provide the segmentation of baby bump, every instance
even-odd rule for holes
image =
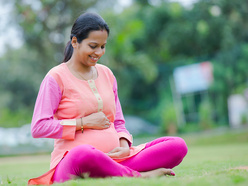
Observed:
[[[110,127],[111,128],[101,130],[85,129],[84,128],[83,134],[81,131],[77,131],[75,140],[76,140],[78,145],[81,144],[87,144],[91,145],[96,148],[106,153],[119,146],[119,138],[117,133],[112,123]]]

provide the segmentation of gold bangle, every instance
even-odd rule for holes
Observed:
[[[83,127],[82,116],[81,118],[81,130],[83,134]]]

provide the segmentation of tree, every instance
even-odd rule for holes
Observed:
[[[90,7],[94,5],[98,1],[94,0],[86,0],[82,1],[78,0],[72,1],[62,0],[64,1],[56,0],[49,1],[51,0],[40,1],[38,0],[27,3],[27,1],[22,1],[16,0],[15,7],[15,17],[17,17],[18,23],[21,26],[23,38],[29,49],[33,52],[37,52],[37,60],[34,66],[35,71],[41,72],[44,74],[53,66],[61,62],[63,58],[63,53],[65,45],[70,39],[70,31],[72,24],[76,18]]]
[[[47,0],[42,1],[38,0],[30,1],[26,1],[14,0],[13,18],[12,22],[18,25],[24,41],[24,45],[18,49],[9,49],[5,55],[1,57],[0,80],[0,91],[1,89],[0,98],[0,126],[9,126],[22,125],[31,121],[33,107],[41,81],[50,68],[62,62],[65,43],[69,41],[70,37],[70,29],[75,19],[84,11],[96,4],[98,0],[86,0],[82,1],[78,0],[73,1]]]
[[[55,0],[33,1],[21,1],[15,0],[15,14],[13,14],[21,28],[25,44],[21,49],[9,51],[8,55],[2,57],[1,80],[0,90],[5,90],[1,95],[1,105],[5,108],[20,110],[25,107],[29,110],[33,106],[40,82],[49,69],[62,61],[64,47],[69,38],[71,25],[75,18],[89,7],[94,6],[101,10],[101,14],[110,26],[110,33],[106,53],[100,62],[106,64],[113,70],[118,82],[119,94],[125,114],[135,114],[157,123],[162,120],[161,115],[163,108],[161,98],[165,104],[171,102],[169,78],[172,76],[174,67],[205,61],[212,61],[214,65],[214,82],[210,90],[211,105],[216,109],[215,115],[217,120],[226,123],[228,114],[227,105],[227,97],[234,93],[241,93],[247,87],[247,67],[248,19],[248,2],[244,0],[231,1],[225,0],[199,0],[190,10],[178,3],[165,1],[159,1],[159,6],[146,0],[135,0],[132,6],[117,14],[109,5],[104,5],[88,0],[83,1],[76,0],[72,2]],[[16,92],[20,93],[18,97],[14,97]],[[113,0],[107,1],[115,3]]]

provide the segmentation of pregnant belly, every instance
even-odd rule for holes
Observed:
[[[100,130],[84,129],[83,134],[81,131],[77,131],[76,134],[75,140],[77,145],[83,144],[87,144],[91,145],[96,148],[106,153],[119,146],[119,138],[117,133],[113,125],[113,124],[109,127],[111,128]]]

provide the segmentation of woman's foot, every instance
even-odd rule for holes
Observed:
[[[141,176],[144,178],[151,178],[158,177],[166,175],[175,176],[175,174],[173,170],[171,169],[160,168],[158,169],[157,169],[145,172],[140,172]]]

